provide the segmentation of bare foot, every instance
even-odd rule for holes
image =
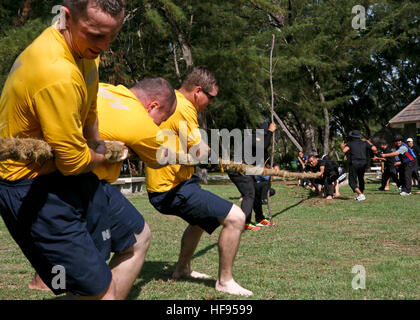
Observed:
[[[171,277],[174,279],[186,278],[199,279],[209,279],[212,277],[206,274],[193,271],[191,270],[182,272],[175,270]]]
[[[334,198],[330,195],[326,197],[326,200],[331,200]]]
[[[242,287],[232,279],[222,285],[217,279],[215,289],[218,291],[234,295],[246,296],[250,296],[254,293]]]
[[[50,290],[37,273],[35,273],[33,278],[31,282],[28,285],[29,289],[35,290],[39,290],[48,291]]]

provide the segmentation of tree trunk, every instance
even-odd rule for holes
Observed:
[[[183,55],[183,59],[185,60],[187,68],[193,67],[194,63],[193,61],[191,49],[187,42],[186,42],[182,33],[177,31],[178,40],[181,46],[182,53]]]
[[[302,147],[294,137],[288,129],[284,123],[279,117],[275,111],[273,111],[273,115],[280,125],[281,129],[285,132],[287,136],[300,152],[301,151],[304,149]]]
[[[179,80],[180,82],[181,80],[181,74],[180,74],[178,62],[176,50],[176,45],[174,42],[173,47],[173,54],[175,70],[177,76]]]
[[[325,105],[325,97],[322,92],[321,88],[318,81],[315,78],[314,72],[307,65],[306,68],[310,76],[315,88],[315,91],[318,95],[320,101],[322,105],[323,116],[324,118],[324,125],[323,146],[323,151],[324,155],[329,153],[329,149],[330,121],[328,109]]]
[[[185,36],[179,27],[176,21],[175,22],[169,14],[168,14],[166,10],[164,11],[165,15],[169,23],[173,28],[174,29],[177,36],[178,41],[181,47],[182,55],[188,69],[194,65],[194,61],[193,61],[191,48]]]
[[[303,134],[304,140],[304,144],[303,149],[304,153],[308,154],[312,154],[317,153],[317,149],[315,143],[315,130],[311,123],[305,123],[303,124],[304,136]]]

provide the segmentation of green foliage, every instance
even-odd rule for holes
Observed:
[[[46,27],[45,23],[42,23],[40,19],[36,19],[30,21],[23,26],[19,28],[15,28],[9,29],[4,37],[0,39],[0,88],[2,88],[12,66],[15,60],[19,55]]]

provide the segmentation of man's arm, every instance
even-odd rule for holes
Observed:
[[[266,149],[270,146],[272,137],[277,128],[276,124],[273,122],[271,123],[270,124],[268,130],[264,137],[264,150]]]
[[[89,150],[91,155],[91,160],[88,166],[84,169],[83,173],[89,172],[93,170],[106,159],[104,156],[106,152],[106,148],[104,142],[100,137],[98,129],[98,120],[96,119],[94,123],[90,125],[85,126],[83,130],[84,137],[85,137],[89,146],[95,146],[94,149],[90,148]]]
[[[385,154],[382,154],[381,157],[384,158],[391,157],[398,156],[401,154],[397,151],[394,152]]]
[[[373,143],[372,143],[367,139],[362,138],[361,140],[366,142],[369,146],[369,147],[372,151],[374,154],[378,153],[378,151],[376,147],[375,147]]]
[[[297,160],[299,161],[303,169],[305,168],[305,165],[307,161],[303,162],[301,158],[298,156]]]
[[[324,178],[325,166],[326,165],[321,165],[320,168],[320,175],[321,173],[320,177],[323,178]]]
[[[347,153],[350,149],[345,143],[344,140],[340,145],[340,147],[343,153]]]
[[[33,98],[33,107],[38,117],[43,136],[47,143],[49,143],[54,151],[56,168],[64,175],[75,175],[86,172],[91,170],[90,165],[103,161],[103,156],[101,148],[92,153],[86,142],[86,138],[91,139],[95,139],[97,133],[93,133],[87,127],[86,131],[87,137],[85,135],[82,119],[80,117],[80,109],[83,105],[83,96],[86,94],[82,87],[74,83],[56,83],[37,92]]]

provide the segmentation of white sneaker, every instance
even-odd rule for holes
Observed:
[[[355,199],[357,201],[361,201],[366,200],[366,196],[365,198],[364,194],[362,194],[358,195]]]
[[[401,191],[400,196],[407,196],[411,195],[411,193],[403,192],[402,193]]]

